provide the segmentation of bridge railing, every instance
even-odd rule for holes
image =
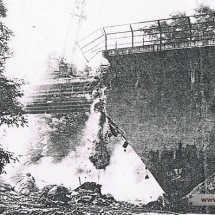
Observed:
[[[127,24],[110,26],[105,27],[94,32],[90,35],[83,39],[78,43],[83,53],[88,60],[92,59],[98,52],[105,51],[109,54],[113,53],[118,54],[126,54],[133,53],[133,50],[138,50],[141,52],[156,51],[160,51],[168,49],[172,49],[190,47],[198,46],[215,45],[215,13],[205,14],[191,16],[179,15],[171,18]]]

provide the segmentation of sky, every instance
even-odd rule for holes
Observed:
[[[6,68],[8,75],[25,79],[33,83],[39,81],[44,75],[47,69],[49,55],[54,55],[61,57],[64,53],[68,61],[72,60],[80,67],[87,63],[86,62],[78,49],[74,59],[68,59],[74,43],[74,36],[77,29],[77,18],[72,16],[73,5],[75,0],[14,0],[3,0],[8,10],[7,17],[4,21],[9,28],[13,31],[14,37],[10,43],[10,47],[13,53],[13,58],[9,59]],[[205,4],[215,9],[215,0],[86,0],[85,14],[86,18],[81,25],[79,36],[79,40],[97,29],[105,26],[146,21],[163,18],[168,18],[170,14],[178,11],[181,12],[186,11],[188,15],[192,14],[194,9],[200,4]]]

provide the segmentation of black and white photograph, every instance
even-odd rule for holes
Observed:
[[[0,0],[0,214],[9,215],[147,215],[215,214],[215,0]]]

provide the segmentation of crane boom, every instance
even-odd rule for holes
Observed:
[[[70,64],[71,62],[72,64],[73,60],[77,45],[77,42],[81,26],[83,19],[85,19],[86,18],[84,14],[85,10],[86,2],[86,0],[75,0],[74,6],[73,9],[71,16],[70,22],[68,30],[66,37],[65,42],[63,49],[63,53],[61,59],[63,60],[65,57],[65,51],[68,44],[67,45],[68,41],[69,33],[71,31],[71,27],[73,27],[73,29],[72,29],[74,34],[73,36],[73,40],[72,47],[67,47],[73,52],[70,52],[71,56]],[[74,27],[75,25],[75,29]]]
[[[73,12],[73,16],[77,16],[79,17],[78,21],[78,25],[75,37],[75,39],[72,51],[72,59],[73,61],[74,54],[77,46],[77,42],[79,34],[79,33],[83,19],[87,18],[84,15],[85,8],[86,4],[86,0],[76,0],[75,3]],[[75,11],[79,9],[80,6],[80,11]]]

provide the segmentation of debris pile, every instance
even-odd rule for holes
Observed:
[[[6,183],[0,183],[0,214],[29,214],[33,215],[42,214],[50,215],[57,214],[68,214],[66,215],[77,214],[81,215],[90,214],[125,214],[123,215],[138,213],[142,213],[146,211],[153,212],[149,207],[142,204],[136,205],[126,202],[122,202],[116,201],[112,195],[110,194],[103,195],[101,192],[101,185],[97,184],[94,182],[86,182],[74,190],[70,190],[62,185],[49,185],[40,190],[33,189],[28,192],[19,192],[15,191],[14,187]],[[29,177],[33,176],[26,176]]]
[[[93,163],[97,170],[98,169],[105,169],[105,167],[109,165],[110,161],[110,155],[106,147],[106,143],[107,144],[104,140],[100,140],[99,142],[94,142],[95,146],[94,145],[94,150],[92,154],[89,158],[92,163]]]
[[[49,185],[45,186],[42,190],[42,191],[39,192],[40,196],[40,198],[44,200],[48,199],[50,200],[63,202],[65,203],[69,201],[70,200],[69,193],[70,193],[68,189],[62,185],[58,186],[59,185]]]
[[[38,191],[38,188],[36,186],[35,180],[33,176],[29,173],[27,173],[18,183],[15,189],[20,193],[24,195],[29,195],[31,192]]]
[[[0,188],[0,192],[5,192],[14,190],[14,186],[13,188],[10,184],[8,184],[1,182]]]

